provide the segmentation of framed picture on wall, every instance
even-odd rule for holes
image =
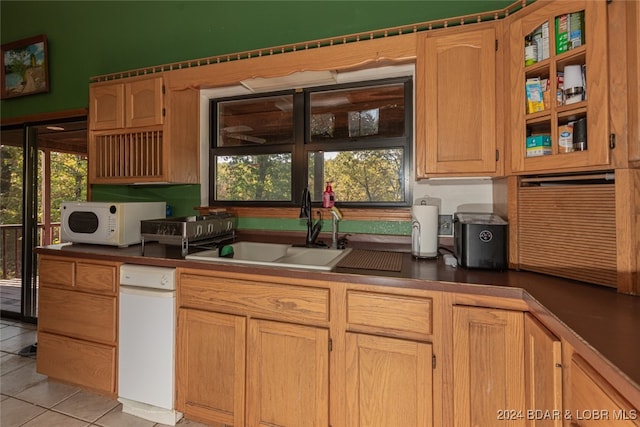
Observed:
[[[29,95],[45,92],[49,92],[48,62],[47,41],[45,35],[36,36],[1,45],[1,89],[0,98],[4,99]]]

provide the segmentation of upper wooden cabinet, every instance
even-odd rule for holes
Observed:
[[[418,39],[416,65],[416,178],[425,178],[442,175],[497,175],[502,172],[498,142],[498,133],[496,123],[497,109],[502,105],[497,102],[497,71],[501,70],[496,61],[503,56],[497,56],[497,28],[501,28],[499,22],[491,25],[477,24],[471,29],[449,29],[427,34]]]
[[[607,34],[607,1],[554,1],[532,5],[530,12],[522,11],[515,15],[509,23],[509,59],[510,85],[507,92],[510,99],[507,139],[511,145],[511,172],[516,173],[579,171],[605,168],[611,165],[609,134],[609,88]],[[534,142],[526,139],[533,136],[542,139],[548,137],[551,141],[549,146],[534,146]],[[573,144],[563,142],[568,134],[566,126],[573,127]],[[564,37],[565,25],[570,25],[573,36]],[[568,88],[578,92],[584,86],[584,95],[567,93]],[[535,45],[537,54],[535,59],[525,55],[530,53]],[[540,93],[536,84],[538,80],[542,83]]]
[[[164,103],[164,89],[162,77],[155,77],[127,82],[122,82],[102,84],[94,84],[90,89],[90,129],[95,130],[115,129],[158,125],[163,123]]]
[[[172,183],[199,183],[199,91],[195,89],[174,90],[164,94],[163,76],[126,79],[92,84],[90,88],[90,98],[89,183],[94,184],[116,184],[165,182]]]
[[[91,130],[116,129],[124,127],[124,84],[120,83],[97,86],[90,86],[90,116],[89,125]]]

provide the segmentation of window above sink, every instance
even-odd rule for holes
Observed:
[[[340,206],[365,207],[386,207],[409,206],[411,202],[411,154],[413,135],[413,90],[412,71],[405,76],[371,81],[361,81],[302,89],[210,99],[210,109],[209,204],[243,206],[297,206],[304,187],[309,187],[314,202],[320,202],[327,181],[331,181]]]

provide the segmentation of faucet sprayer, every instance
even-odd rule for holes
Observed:
[[[313,224],[312,205],[311,199],[311,195],[307,187],[303,192],[300,215],[300,218],[307,218],[307,224],[306,247],[312,247],[316,246],[316,239],[317,239],[322,227],[322,222],[321,213],[319,212],[320,216],[320,220]]]

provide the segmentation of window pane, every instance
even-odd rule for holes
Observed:
[[[363,150],[332,152],[310,152],[308,156],[308,165],[309,187],[312,191],[314,201],[320,201],[326,181],[331,181],[337,202],[371,202],[375,203],[388,202],[404,202],[404,151],[401,147],[389,149]]]
[[[226,147],[256,145],[266,145],[288,143],[292,143],[294,138],[293,113],[293,95],[280,95],[267,97],[217,102],[217,139],[216,143],[218,147]]]
[[[277,154],[216,156],[216,179],[215,200],[220,201],[291,201],[291,195],[292,157],[290,153],[281,153]]]
[[[87,156],[83,154],[74,154],[58,152],[51,152],[51,193],[50,197],[51,203],[51,222],[60,222],[60,206],[63,201],[78,201],[87,200]]]
[[[310,97],[310,120],[311,126],[310,133],[312,142],[355,139],[405,136],[404,83],[395,83],[386,85],[319,92],[311,92]]]

